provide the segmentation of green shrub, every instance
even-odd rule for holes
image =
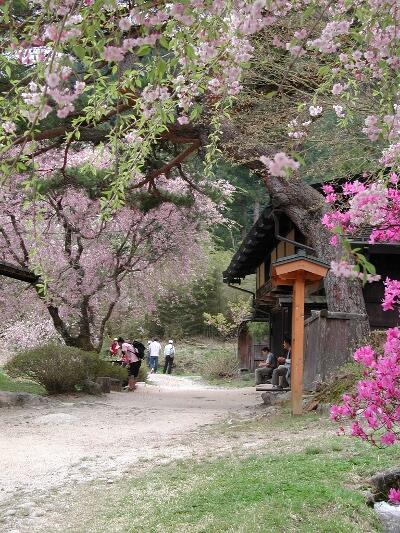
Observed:
[[[200,370],[201,375],[208,379],[223,379],[237,377],[239,368],[238,358],[233,350],[226,351],[222,350],[213,353],[208,357],[203,360]]]
[[[87,379],[93,380],[98,376],[106,376],[121,379],[127,379],[127,370],[109,363],[99,358],[98,354],[81,350],[77,348],[56,344],[50,344],[16,354],[5,366],[5,370],[10,376],[28,378],[44,386],[49,394],[63,393],[75,391],[77,386]]]
[[[128,371],[126,368],[119,365],[115,365],[103,359],[99,359],[99,365],[96,371],[96,376],[104,376],[122,380],[123,381],[128,380]],[[143,360],[140,368],[138,377],[138,381],[145,382],[147,378],[149,371],[147,366]]]
[[[333,404],[341,401],[343,393],[352,393],[355,391],[358,381],[363,378],[363,367],[361,364],[354,362],[349,362],[344,365],[335,372],[321,387],[313,396],[313,398],[310,403],[314,402]]]
[[[259,343],[269,336],[270,330],[269,323],[267,322],[249,322],[247,325],[247,329],[250,334],[254,340],[258,343]]]
[[[108,377],[117,379],[124,380],[128,379],[128,374],[127,369],[119,365],[115,365],[105,360],[98,358],[98,362],[95,371],[95,375],[98,376]]]
[[[145,382],[147,379],[149,371],[149,369],[145,363],[143,361],[139,371],[138,380],[140,382]]]

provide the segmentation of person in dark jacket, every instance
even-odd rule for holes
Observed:
[[[174,360],[175,352],[175,348],[173,342],[173,340],[169,340],[164,349],[164,353],[165,359],[163,371],[164,375],[166,373],[171,374]]]
[[[274,370],[277,366],[277,359],[268,346],[262,348],[261,352],[263,357],[264,357],[264,361],[260,362],[259,367],[255,371],[255,384],[258,385],[262,383],[266,380],[267,381],[271,379]]]
[[[138,352],[136,348],[131,344],[127,342],[121,337],[119,337],[118,342],[121,348],[121,351],[123,355],[123,359],[127,366],[128,370],[129,379],[127,389],[129,391],[134,391],[136,388],[136,384],[141,364],[141,360],[138,356]]]
[[[291,338],[285,338],[283,343],[283,347],[287,354],[283,357],[278,358],[279,366],[273,371],[272,376],[272,385],[276,388],[285,388],[290,387],[291,363]],[[282,376],[282,385],[279,385],[279,377]]]

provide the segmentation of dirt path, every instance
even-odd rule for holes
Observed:
[[[198,382],[183,377],[155,375],[149,385],[141,384],[135,393],[112,393],[99,398],[74,396],[65,397],[61,400],[50,400],[47,404],[35,407],[0,410],[1,427],[0,442],[0,506],[2,525],[21,531],[21,519],[26,517],[26,527],[32,532],[34,516],[38,517],[49,511],[43,505],[52,493],[93,480],[103,480],[110,484],[136,463],[148,461],[158,464],[191,454],[190,448],[183,442],[201,427],[232,416],[239,417],[258,403],[260,399],[253,389],[225,389],[208,387]]]

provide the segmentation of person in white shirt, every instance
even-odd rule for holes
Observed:
[[[164,353],[165,359],[163,372],[164,374],[166,373],[171,374],[174,360],[175,352],[175,348],[172,340],[169,340],[167,345],[166,345],[164,349]]]
[[[150,343],[149,347],[150,351],[150,373],[156,373],[158,368],[158,363],[159,357],[161,350],[161,346],[157,339],[155,339]]]

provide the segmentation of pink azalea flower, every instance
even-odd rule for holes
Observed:
[[[381,436],[381,443],[385,445],[393,445],[396,441],[396,435],[392,432],[386,432],[385,434]]]
[[[389,502],[395,505],[400,505],[400,491],[399,489],[391,488],[389,491],[388,496]]]

